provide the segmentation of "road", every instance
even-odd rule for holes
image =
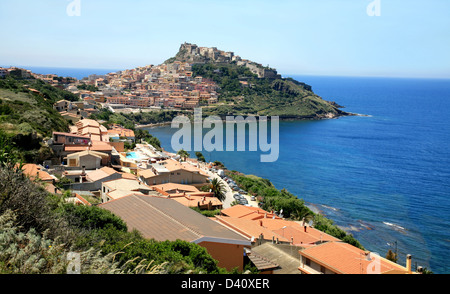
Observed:
[[[222,202],[223,204],[223,208],[227,208],[231,207],[231,203],[235,200],[233,197],[234,194],[239,192],[237,192],[232,190],[228,183],[224,180],[216,173],[207,170],[207,172],[211,177],[211,179],[217,178],[224,186],[225,188],[225,198]],[[248,195],[243,195],[247,200],[249,205],[254,207],[258,207],[258,205],[257,201],[252,201],[250,196]]]

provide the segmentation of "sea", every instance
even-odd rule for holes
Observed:
[[[278,190],[284,188],[301,199],[315,211],[321,213],[359,240],[365,248],[384,257],[389,249],[398,253],[398,264],[406,265],[406,254],[411,254],[413,270],[421,266],[435,273],[450,273],[450,265],[444,260],[450,253],[450,115],[450,80],[360,77],[292,76],[294,79],[311,85],[314,92],[326,100],[334,101],[343,106],[343,110],[361,115],[314,121],[279,121],[279,156],[275,162],[261,162],[261,154],[268,154],[259,148],[255,151],[249,151],[248,136],[245,151],[225,151],[202,151],[208,161],[221,161],[228,169],[269,179]],[[172,152],[172,137],[181,129],[166,126],[147,129],[160,140],[163,148]],[[213,128],[204,130],[202,136],[209,132]],[[237,143],[237,130],[234,135]],[[193,158],[196,152],[190,152]]]
[[[26,69],[30,70],[34,73],[39,74],[55,74],[62,77],[68,77],[75,78],[79,80],[83,79],[83,78],[93,74],[100,75],[104,75],[123,70],[125,69],[107,69],[85,68],[75,68],[53,67],[32,66],[28,66],[14,65],[17,67]],[[8,68],[12,66],[3,64],[1,67]]]
[[[208,161],[221,161],[228,169],[269,179],[278,189],[284,188],[301,199],[315,211],[321,213],[359,240],[366,249],[384,256],[389,249],[399,254],[398,264],[405,265],[406,255],[411,253],[413,269],[421,266],[438,274],[450,273],[450,265],[445,259],[450,252],[450,80],[441,79],[315,76],[289,75],[294,79],[311,85],[314,92],[326,100],[334,101],[343,106],[343,110],[361,115],[313,121],[279,121],[279,156],[275,162],[261,162],[260,155],[268,152],[254,151],[212,151],[200,150]],[[91,74],[99,75],[117,71],[117,69],[84,69],[38,68],[27,67],[36,73],[51,73],[81,79]],[[172,138],[179,129],[165,126],[147,129],[160,140],[163,148],[172,152]],[[209,130],[205,129],[202,134],[195,134],[203,137]],[[223,139],[227,129],[223,126]],[[195,151],[190,154],[195,158]]]

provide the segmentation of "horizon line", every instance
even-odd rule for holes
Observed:
[[[288,78],[292,75],[304,76],[321,77],[337,77],[360,78],[387,78],[410,79],[425,79],[446,80],[450,80],[450,76],[448,77],[440,77],[420,76],[416,76],[380,75],[369,75],[365,74],[361,75],[343,74],[319,74],[297,73],[280,73],[283,78]],[[105,71],[111,70],[110,74],[111,73],[120,71],[133,69],[154,64],[146,64],[148,65],[119,69],[115,68],[91,67],[70,67],[54,66],[22,65],[9,65],[9,67],[15,67],[27,69],[28,68],[36,68],[59,69],[66,69],[89,70],[100,70]],[[5,65],[0,65],[0,67],[8,68]]]

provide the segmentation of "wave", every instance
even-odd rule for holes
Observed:
[[[382,222],[386,225],[392,227],[395,229],[397,229],[405,231],[406,229],[403,227],[392,223],[386,222]]]
[[[321,204],[322,207],[335,211],[338,211],[339,209],[329,206]]]

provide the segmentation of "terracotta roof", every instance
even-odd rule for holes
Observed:
[[[278,230],[282,228],[282,227],[289,226],[295,227],[299,229],[303,229],[303,226],[298,223],[299,222],[281,219],[263,218],[258,220],[261,221],[263,226],[271,230]]]
[[[166,183],[164,184],[154,185],[150,187],[160,189],[166,192],[170,192],[173,191],[173,193],[177,193],[176,191],[196,192],[200,192],[199,191],[195,186],[182,184],[174,183]]]
[[[119,127],[116,127],[111,130],[108,130],[108,133],[118,134],[121,137],[135,137],[135,134],[133,130],[129,129],[127,129]]]
[[[244,218],[252,220],[253,219],[267,218],[271,218],[275,216],[276,219],[281,219],[281,218],[260,208],[241,205],[234,205],[234,206],[222,210],[221,213],[228,216],[233,217],[240,218]]]
[[[109,154],[104,153],[91,150],[86,150],[82,151],[70,154],[66,157],[82,156],[87,155],[91,155],[102,158],[109,158]]]
[[[88,150],[94,151],[105,152],[110,152],[112,151],[112,147],[108,142],[96,141],[90,141],[92,142],[92,146],[84,145],[66,145],[64,146],[64,150],[68,152],[76,152]]]
[[[79,128],[81,128],[89,126],[96,127],[98,128],[100,125],[101,124],[96,121],[91,119],[81,119],[83,120],[79,120],[76,124]]]
[[[210,176],[206,174],[206,172],[199,168],[187,162],[180,162],[170,158],[159,162],[159,163],[172,172],[180,169],[187,170],[193,172],[197,172],[202,175],[209,177]]]
[[[90,149],[90,150],[97,151],[112,151],[112,147],[108,142],[96,141],[92,141],[92,145]]]
[[[55,177],[51,175],[47,172],[41,170],[41,167],[35,164],[24,164],[22,169],[24,174],[26,175],[32,180],[38,179],[44,181],[52,181],[56,179]]]
[[[100,135],[101,133],[100,128],[96,127],[95,127],[85,126],[87,127],[78,128],[78,132],[83,135],[90,134],[95,135],[93,134]]]
[[[120,179],[112,180],[103,182],[103,186],[104,185],[108,186],[111,190],[125,190],[130,191],[142,189],[152,190],[150,187],[144,184],[137,180],[128,178],[122,178]]]
[[[303,227],[303,229],[297,226],[286,226],[285,228],[281,228],[273,231],[291,240],[293,240],[293,244],[298,246],[302,246],[304,244],[310,244],[322,241],[340,241],[339,239],[311,227],[306,227],[306,233]]]
[[[94,182],[107,177],[111,175],[112,174],[116,173],[120,174],[117,171],[109,167],[103,167],[100,169],[98,169],[94,171],[88,172],[86,175],[86,179],[92,182]]]
[[[345,274],[368,274],[368,269],[372,266],[369,266],[373,261],[366,260],[366,252],[356,247],[344,242],[327,242],[322,244],[311,247],[300,251],[301,255],[308,258],[317,263],[336,273]],[[380,257],[380,273],[385,273],[393,270],[402,272],[406,274],[407,272],[406,268],[387,260],[387,259]]]
[[[263,239],[267,240],[278,239],[278,241],[287,243],[291,241],[290,240],[260,225],[259,221],[254,221],[252,220],[239,218],[222,216],[215,216],[216,220],[225,225],[233,229],[246,236],[250,239],[254,238],[255,240],[260,237],[261,233],[263,235]]]
[[[208,205],[209,202],[211,202],[211,205],[216,207],[224,204],[217,198],[210,195],[213,193],[205,192],[199,192],[197,193],[192,193],[180,194],[170,195],[169,198],[174,200],[186,206],[191,207],[197,207],[198,205],[202,206],[204,205]]]
[[[150,178],[156,175],[155,174],[151,169],[147,169],[145,170],[138,171],[138,176],[141,176],[145,178]]]

